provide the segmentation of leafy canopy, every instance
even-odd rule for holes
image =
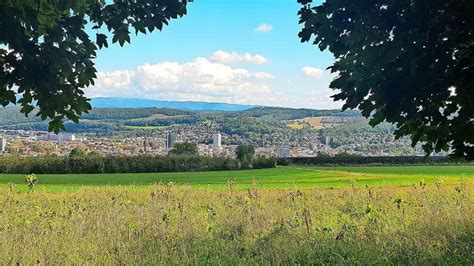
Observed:
[[[246,145],[242,144],[242,145],[237,146],[236,151],[235,151],[237,159],[238,159],[241,161],[246,161],[250,160],[254,157],[255,153],[255,147],[251,145]]]
[[[197,144],[188,142],[185,142],[181,143],[176,143],[173,148],[170,152],[170,154],[175,155],[198,155],[198,149]]]
[[[329,69],[338,75],[329,86],[338,91],[332,98],[345,101],[343,109],[361,109],[364,116],[371,117],[371,125],[375,126],[385,120],[396,124],[398,129],[395,133],[397,138],[409,135],[413,145],[422,141],[424,150],[429,154],[452,148],[452,155],[472,160],[474,156],[474,2],[469,0],[362,0],[358,1],[328,0],[318,6],[312,6],[312,0],[297,0],[302,6],[299,12],[300,22],[304,25],[299,35],[302,42],[312,41],[321,50],[329,50],[336,58],[335,62]]]
[[[115,0],[108,5],[105,0],[1,0],[0,8],[0,104],[4,106],[17,103],[21,105],[21,112],[27,115],[31,113],[36,105],[40,108],[36,115],[44,119],[51,119],[48,130],[58,132],[64,128],[63,120],[68,119],[77,122],[81,114],[90,110],[91,106],[82,89],[93,84],[97,72],[93,62],[97,50],[108,46],[110,42],[108,35],[112,37],[111,43],[119,43],[122,47],[126,42],[130,43],[131,30],[137,34],[151,32],[156,29],[160,30],[171,21],[186,14],[186,4],[193,0]]]
[[[73,148],[70,152],[69,156],[72,157],[83,157],[87,155],[87,151],[84,148],[80,147],[77,147]]]

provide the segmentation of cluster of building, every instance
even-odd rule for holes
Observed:
[[[54,155],[63,156],[68,155],[73,148],[79,147],[106,155],[137,155],[141,154],[158,155],[167,155],[172,150],[176,143],[186,142],[197,143],[198,153],[205,156],[214,157],[235,157],[235,151],[238,145],[235,144],[235,136],[222,134],[214,126],[203,126],[203,128],[189,127],[188,130],[181,128],[159,133],[152,137],[129,137],[125,138],[101,137],[90,135],[78,135],[67,133],[53,134],[39,131],[7,130],[0,131],[0,150],[3,155],[37,156],[44,155]],[[266,141],[254,143],[256,155],[268,157],[272,156],[280,158],[291,157],[314,157],[319,153],[330,154],[335,154],[343,152],[354,153],[367,156],[391,155],[383,147],[370,149],[372,151],[361,151],[370,144],[362,146],[358,144],[343,145],[335,147],[330,146],[337,139],[328,135],[320,140],[317,134],[303,134],[296,136],[264,135],[260,136]]]
[[[159,155],[166,155],[172,150],[176,143],[189,142],[194,142],[188,135],[181,135],[175,132],[166,132],[164,135],[156,137],[136,137],[119,139],[79,136],[70,133],[50,134],[44,132],[26,131],[4,131],[0,138],[0,151],[5,155],[19,155],[30,156],[51,155],[64,156],[68,155],[73,148],[79,147],[89,150],[93,150],[106,155],[136,155],[140,154]],[[210,141],[203,141],[197,144],[199,154],[212,157],[235,157],[235,151],[238,145],[222,145],[223,135],[219,132],[212,132]],[[268,156],[287,157],[296,155],[298,150],[287,146],[265,146],[267,147],[256,147],[256,155]]]
[[[175,132],[167,132],[160,136],[154,137],[136,137],[117,139],[91,136],[87,137],[68,133],[50,134],[44,132],[34,131],[13,130],[9,131],[4,130],[2,135],[0,135],[0,150],[3,155],[23,155],[28,156],[51,155],[68,155],[73,148],[80,147],[89,150],[93,150],[106,155],[136,155],[140,154],[161,155],[166,155],[172,150],[176,143],[192,141],[188,136],[179,134]],[[223,146],[221,133],[215,131],[211,136],[211,143],[198,143],[198,150],[201,155],[212,156],[232,156],[237,145]]]

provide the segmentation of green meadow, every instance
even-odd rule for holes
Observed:
[[[470,182],[474,179],[474,166],[364,166],[342,167],[294,166],[282,166],[277,168],[267,169],[228,171],[199,172],[154,173],[88,174],[50,174],[38,175],[39,181],[35,189],[43,191],[51,191],[74,190],[84,186],[126,186],[131,189],[140,189],[153,184],[173,182],[178,185],[187,185],[198,188],[224,189],[230,186],[237,188],[247,188],[251,185],[263,189],[345,188],[354,186],[359,187],[366,186],[408,186],[422,182],[428,184],[439,182],[450,184],[456,184],[463,180]],[[11,185],[20,190],[26,189],[24,182],[24,175],[18,174],[0,174],[0,187],[7,187]]]
[[[473,166],[374,166],[352,167],[283,166],[271,169],[205,172],[101,174],[38,175],[39,183],[29,192],[24,175],[0,175],[0,264],[32,265],[37,264],[53,265],[60,264],[218,265],[301,264],[359,265],[363,264],[384,265],[473,265],[474,221]]]

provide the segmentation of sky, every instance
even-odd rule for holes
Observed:
[[[132,36],[131,43],[121,47],[115,44],[99,51],[96,61],[96,67],[99,72],[95,86],[86,89],[86,96],[91,97],[129,97],[162,100],[223,102],[228,103],[324,109],[341,108],[342,102],[334,102],[329,96],[335,93],[327,87],[334,76],[325,69],[331,65],[334,59],[328,51],[323,52],[309,43],[301,43],[297,35],[302,26],[298,22],[299,4],[294,0],[196,0],[188,5],[188,15],[173,21],[161,31],[145,35]]]

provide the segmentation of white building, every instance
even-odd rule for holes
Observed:
[[[220,150],[222,146],[221,144],[222,138],[221,134],[219,133],[217,133],[213,135],[213,146],[215,150]]]
[[[172,149],[174,145],[176,140],[176,136],[173,133],[169,132],[166,134],[165,145],[167,150],[171,150]]]
[[[6,141],[6,137],[2,136],[1,138],[0,136],[0,150],[2,153],[5,152],[6,147],[7,143]]]
[[[331,137],[330,136],[326,136],[325,140],[325,144],[328,145],[329,145],[331,141]]]
[[[74,134],[66,133],[61,133],[57,134],[48,134],[42,137],[43,140],[52,141],[74,141],[76,140],[76,136]]]

